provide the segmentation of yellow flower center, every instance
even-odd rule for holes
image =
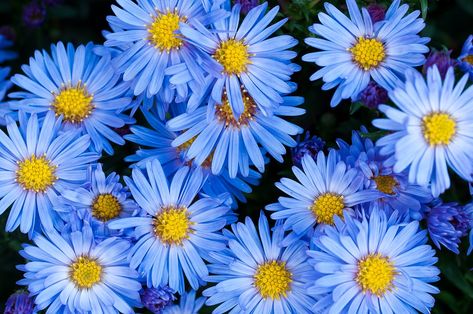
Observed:
[[[104,222],[117,217],[122,212],[122,207],[120,203],[116,197],[110,194],[99,194],[95,199],[92,204],[92,214],[95,218]]]
[[[334,193],[326,193],[317,197],[312,206],[311,207],[312,212],[315,216],[318,223],[333,225],[334,223],[334,216],[337,215],[341,217],[343,213],[343,209],[345,208],[344,199],[343,195],[341,195]]]
[[[356,281],[364,293],[369,292],[378,296],[381,296],[393,287],[393,281],[396,274],[396,271],[394,266],[387,257],[382,256],[379,254],[371,254],[358,262],[358,272],[356,277]]]
[[[149,39],[154,46],[161,51],[165,51],[169,52],[173,49],[178,49],[182,46],[183,42],[180,36],[177,32],[179,29],[179,24],[181,21],[185,21],[185,18],[181,18],[177,13],[177,9],[173,12],[168,11],[166,14],[158,13],[153,22],[148,28],[149,35]]]
[[[52,109],[55,111],[56,115],[63,115],[65,121],[76,123],[81,122],[88,117],[91,113],[93,109],[93,96],[88,93],[85,87],[79,83],[76,87],[67,87],[61,90],[58,94],[54,94],[55,98],[52,104]]]
[[[431,146],[444,145],[449,145],[456,133],[456,122],[450,115],[446,113],[436,112],[423,117],[422,122],[422,127],[425,139],[427,143]]]
[[[260,293],[261,297],[265,299],[269,297],[273,300],[278,298],[278,300],[282,297],[287,297],[287,293],[291,290],[292,274],[287,270],[285,262],[275,261],[271,261],[260,265],[259,266],[254,276],[254,284]]]
[[[160,213],[154,218],[154,232],[157,237],[164,243],[170,245],[181,245],[184,240],[189,238],[189,234],[194,231],[190,228],[194,223],[189,220],[189,215],[186,207],[167,207],[162,209]]]
[[[197,135],[186,142],[176,147],[178,153],[187,151],[191,146],[194,143],[195,139],[196,141]],[[206,169],[210,168],[212,163],[214,151],[213,150],[201,165],[201,167],[206,168]],[[192,160],[188,160],[185,164],[188,166],[192,166]]]
[[[464,56],[463,61],[473,65],[473,55],[469,55],[465,57]]]
[[[95,260],[85,256],[82,256],[77,259],[70,267],[71,272],[70,277],[76,286],[81,289],[91,288],[93,286],[97,283],[101,281],[102,270],[102,266]]]
[[[33,155],[28,159],[18,162],[18,168],[16,172],[16,179],[19,184],[21,184],[24,189],[37,192],[45,192],[58,179],[55,175],[55,170],[57,167],[50,164],[49,160],[47,160],[45,156],[37,157]]]
[[[391,195],[395,194],[394,190],[393,190],[398,184],[398,183],[394,177],[390,175],[381,175],[373,178],[376,184],[376,187],[380,192]]]
[[[352,53],[352,57],[355,63],[357,63],[359,67],[366,71],[370,70],[377,67],[386,57],[385,50],[383,43],[378,40],[374,38],[368,38],[360,37],[355,45],[348,50]]]
[[[229,75],[233,74],[238,75],[246,71],[247,65],[251,63],[249,57],[250,59],[250,55],[248,52],[248,48],[242,41],[238,41],[234,39],[230,39],[221,43],[219,47],[216,51],[213,57],[224,67],[224,72]]]
[[[242,88],[242,92],[244,107],[244,112],[240,116],[238,120],[236,120],[231,108],[229,100],[227,96],[227,92],[225,90],[222,100],[222,105],[215,105],[216,115],[220,121],[224,122],[227,127],[230,126],[238,128],[243,125],[248,125],[251,120],[253,120],[256,113],[256,105],[254,101],[245,89]]]

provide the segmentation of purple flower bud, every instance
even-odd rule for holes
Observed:
[[[374,109],[378,108],[379,105],[387,102],[389,98],[388,97],[388,92],[382,87],[372,80],[368,85],[360,94],[360,100],[363,104],[369,108]]]
[[[42,0],[43,5],[48,6],[53,6],[58,5],[63,3],[63,0]]]
[[[433,50],[434,51],[431,51],[423,67],[423,73],[426,73],[428,68],[433,67],[431,66],[436,65],[442,78],[445,78],[445,76],[447,72],[450,67],[454,67],[456,65],[456,61],[450,57],[450,55],[452,51],[450,50],[446,51],[448,50],[437,51]]]
[[[292,157],[294,165],[300,167],[302,159],[307,153],[314,158],[320,150],[321,151],[325,146],[325,142],[320,138],[316,136],[310,137],[309,131],[307,131],[304,140],[300,141],[300,137],[298,137],[298,143],[296,147],[292,148]]]
[[[6,303],[5,308],[4,314],[30,314],[34,312],[34,303],[32,298],[30,298],[28,291],[17,291],[9,297]]]
[[[250,10],[259,5],[259,0],[233,0],[234,4],[240,4],[241,6],[241,11],[243,14],[247,14]]]
[[[40,26],[44,23],[46,16],[46,12],[45,8],[41,5],[35,2],[31,2],[23,7],[23,11],[22,15],[23,21],[25,25],[31,28],[35,28]]]
[[[370,4],[367,8],[367,10],[371,18],[373,23],[379,22],[385,18],[385,12],[386,10],[384,6],[377,4]]]
[[[144,306],[150,311],[155,314],[161,314],[166,307],[171,304],[177,299],[173,294],[176,292],[167,286],[163,287],[155,288],[144,288],[141,292],[141,300]]]

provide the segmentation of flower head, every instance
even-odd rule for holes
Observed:
[[[174,295],[175,291],[167,286],[152,288],[143,288],[140,294],[141,296],[141,300],[144,306],[150,311],[154,314],[162,314],[166,308],[167,308],[177,299]]]
[[[473,164],[471,154],[473,150],[473,137],[469,131],[473,121],[473,113],[470,109],[473,105],[473,86],[464,90],[469,77],[465,75],[455,86],[455,80],[453,68],[448,70],[443,81],[436,66],[428,69],[426,81],[417,71],[409,72],[405,83],[397,88],[389,95],[398,108],[381,105],[379,110],[386,114],[387,118],[374,120],[373,124],[379,128],[393,132],[381,138],[376,145],[380,147],[383,155],[393,155],[393,172],[400,173],[407,169],[410,183],[426,187],[430,184],[432,194],[436,197],[450,187],[450,179],[447,168],[448,166],[467,181],[473,181]]]
[[[25,25],[31,28],[36,28],[42,25],[44,22],[46,18],[46,10],[44,6],[40,3],[34,0],[29,3],[23,6],[22,18]]]
[[[361,102],[366,106],[371,109],[377,109],[380,104],[385,104],[389,99],[387,90],[382,87],[374,81],[370,81],[364,90],[362,90],[359,97]]]
[[[311,268],[307,261],[307,243],[303,241],[298,241],[287,247],[282,247],[280,244],[284,236],[284,232],[281,226],[275,228],[271,234],[266,217],[261,212],[257,229],[249,217],[245,218],[245,222],[232,225],[232,232],[225,232],[228,239],[228,248],[224,251],[212,255],[213,261],[209,268],[212,274],[208,280],[217,284],[202,293],[209,298],[205,304],[214,305],[220,304],[215,311],[219,313],[229,311],[233,313],[251,312],[264,314],[281,313],[310,313],[310,306],[314,302],[305,292],[304,286],[311,275]]]
[[[425,27],[422,19],[418,19],[420,12],[416,11],[406,16],[405,15],[408,10],[408,4],[401,5],[399,0],[393,1],[383,20],[375,23],[365,8],[359,9],[355,0],[346,0],[349,13],[349,19],[334,6],[329,3],[325,3],[326,13],[319,13],[319,21],[308,29],[318,37],[316,38],[307,38],[305,43],[320,50],[303,56],[304,61],[315,63],[322,68],[311,76],[311,80],[317,80],[322,78],[325,83],[323,89],[337,88],[331,102],[331,106],[337,106],[342,99],[355,98],[367,87],[371,79],[387,90],[397,86],[402,79],[405,71],[419,65],[423,64],[425,60],[423,53],[428,51],[426,44],[430,39],[419,37],[418,33]]]
[[[258,6],[260,1],[258,0],[233,0],[234,4],[239,4],[241,7],[241,12],[244,14],[248,14],[249,11],[255,7]]]
[[[5,305],[5,309],[4,314],[33,314],[35,310],[35,305],[33,300],[30,295],[27,291],[17,291],[9,297]]]
[[[353,219],[346,214],[344,223],[337,217],[336,226],[328,227],[325,234],[313,237],[311,250],[307,252],[318,279],[314,280],[312,286],[306,291],[318,300],[312,308],[312,312],[343,313],[371,312],[376,313],[392,313],[429,312],[435,301],[431,295],[440,291],[429,283],[439,280],[439,269],[433,265],[437,262],[434,250],[427,244],[426,231],[419,231],[419,223],[415,221],[408,224],[398,223],[395,215],[388,217],[382,212],[374,210],[369,217],[363,216],[361,221]]]
[[[473,35],[470,35],[467,39],[464,44],[460,55],[457,60],[458,60],[458,65],[461,70],[466,73],[469,74],[471,80],[473,80]]]
[[[373,23],[376,23],[381,21],[385,19],[386,12],[386,8],[382,5],[375,3],[368,5],[367,8],[366,8],[370,16]]]
[[[303,140],[300,139],[300,136],[298,136],[298,142],[296,146],[291,149],[292,153],[292,159],[294,166],[301,167],[302,158],[306,155],[308,155],[315,158],[319,151],[322,151],[326,143],[319,137],[315,135],[311,137],[309,131],[307,131]]]
[[[423,67],[423,73],[425,74],[428,68],[433,67],[431,66],[436,65],[439,72],[443,80],[447,72],[450,67],[454,67],[457,63],[456,60],[452,59],[450,55],[452,51],[443,49],[445,50],[438,51],[434,50],[430,52]]]

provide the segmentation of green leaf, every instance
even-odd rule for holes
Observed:
[[[428,0],[420,0],[421,10],[422,14],[422,18],[425,20],[427,15],[428,7]]]
[[[351,106],[350,107],[350,115],[352,115],[357,112],[360,108],[364,106],[362,102],[358,101],[356,102],[352,102]]]

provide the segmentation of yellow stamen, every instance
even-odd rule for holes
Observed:
[[[161,210],[154,219],[153,223],[154,225],[154,232],[157,237],[164,243],[168,245],[181,245],[184,240],[189,238],[189,235],[194,231],[190,228],[194,223],[189,220],[189,214],[186,207],[167,207],[161,209]]]
[[[216,115],[220,122],[221,121],[224,122],[227,127],[231,126],[239,129],[243,125],[248,125],[251,120],[253,120],[256,113],[256,105],[253,99],[243,87],[241,90],[243,99],[244,107],[244,112],[240,116],[238,120],[236,120],[231,108],[229,99],[225,90],[222,100],[222,105],[215,105]]]
[[[80,123],[85,119],[91,114],[94,107],[92,103],[94,97],[88,93],[84,85],[80,83],[75,86],[71,87],[64,87],[58,94],[54,94],[55,98],[51,106],[54,111],[58,116],[63,115],[65,121],[73,123]]]
[[[381,296],[393,288],[393,282],[396,272],[394,265],[387,257],[382,256],[379,254],[371,254],[358,262],[358,272],[356,277],[356,281],[364,293],[369,292],[378,296]]]
[[[99,194],[95,199],[92,204],[92,214],[95,218],[104,222],[119,216],[122,210],[122,206],[116,197],[110,194]]]
[[[398,184],[398,183],[394,177],[390,175],[381,175],[373,178],[376,184],[376,188],[381,192],[386,194],[393,195],[395,194],[394,189]]]
[[[473,55],[469,55],[465,57],[464,56],[463,61],[468,63],[472,65],[473,65]]]
[[[246,71],[247,69],[247,65],[251,63],[250,59],[250,55],[248,52],[248,48],[242,41],[238,41],[234,39],[230,39],[221,43],[219,47],[216,51],[213,57],[224,67],[224,72],[229,75],[233,74],[238,75]]]
[[[336,215],[342,217],[343,213],[343,209],[345,208],[344,199],[343,195],[341,195],[334,193],[326,193],[317,197],[311,207],[312,212],[315,216],[318,223],[333,225],[334,223],[334,216]]]
[[[378,40],[374,38],[368,38],[360,37],[355,45],[348,50],[352,53],[352,57],[355,63],[357,63],[359,67],[366,71],[370,70],[379,66],[380,63],[384,60],[386,56],[385,49],[383,43]]]
[[[427,143],[431,146],[446,145],[450,144],[456,133],[456,122],[448,113],[437,112],[424,116],[422,120],[422,127],[425,139]]]
[[[101,281],[102,270],[102,266],[95,260],[85,256],[80,256],[70,267],[70,278],[78,288],[83,289],[88,289],[92,287]]]
[[[16,172],[16,179],[19,184],[21,184],[24,189],[36,192],[45,192],[49,187],[53,185],[57,178],[55,175],[56,166],[51,165],[50,161],[44,156],[38,157],[33,155],[28,159],[18,162],[18,168]]]
[[[287,297],[287,293],[291,291],[292,274],[287,270],[285,262],[275,261],[271,261],[260,265],[259,266],[254,276],[254,284],[260,293],[261,297],[265,299],[268,298],[275,299],[279,300],[281,297]]]
[[[174,49],[178,49],[182,46],[183,42],[181,36],[177,33],[179,30],[179,23],[185,21],[185,18],[179,16],[176,9],[174,12],[160,13],[155,17],[153,22],[148,28],[149,35],[149,39],[154,46],[161,51],[165,51],[169,52]]]

